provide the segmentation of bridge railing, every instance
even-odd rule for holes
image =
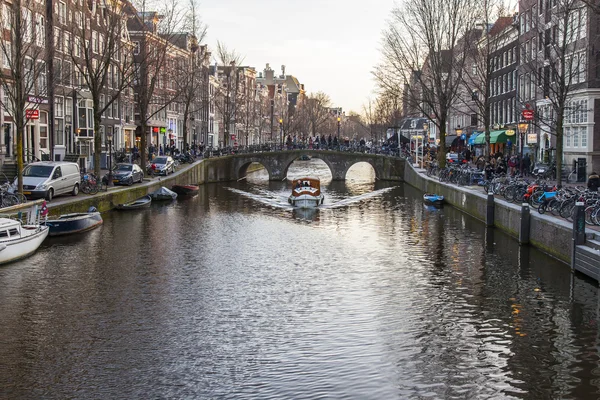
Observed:
[[[299,144],[291,145],[255,145],[243,147],[223,147],[215,149],[209,147],[204,151],[203,156],[205,158],[215,157],[238,154],[247,154],[271,152],[307,150],[320,150],[337,151],[355,153],[384,155],[389,157],[406,158],[410,158],[410,153],[402,148],[387,146],[371,147],[356,145],[338,145],[318,144],[311,145]]]

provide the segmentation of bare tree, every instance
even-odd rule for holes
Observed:
[[[0,9],[0,21],[4,38],[0,42],[0,48],[2,52],[2,72],[0,76],[0,82],[4,95],[0,98],[0,103],[5,111],[11,118],[16,130],[16,151],[18,192],[23,193],[24,142],[26,125],[40,105],[42,97],[47,96],[47,89],[49,85],[47,72],[45,60],[46,56],[46,34],[44,30],[45,24],[43,20],[44,10],[43,6],[33,0],[15,0],[10,3],[4,3]],[[30,148],[35,148],[35,143],[29,143]]]
[[[328,95],[322,92],[318,92],[315,94],[311,94],[307,97],[304,109],[310,131],[313,137],[320,133],[320,129],[327,121],[331,115],[328,109],[331,103],[331,101]]]
[[[128,16],[135,12],[132,8],[127,9],[123,7],[123,3],[114,2],[109,0],[99,0],[98,2],[73,4],[73,18],[65,35],[69,35],[69,40],[65,40],[70,49],[64,49],[70,56],[76,77],[75,88],[89,91],[93,104],[94,173],[100,177],[101,165],[100,160],[103,140],[101,126],[103,115],[132,83],[135,71],[131,46],[126,28]],[[71,74],[70,69],[66,73]]]
[[[216,60],[217,75],[220,77],[220,84],[218,90],[215,90],[214,97],[214,104],[222,118],[224,135],[223,142],[224,147],[230,145],[231,130],[237,122],[238,114],[238,110],[244,106],[244,92],[240,80],[243,76],[244,69],[240,66],[244,58],[234,49],[229,49],[223,42],[218,41],[214,56]],[[243,118],[240,114],[239,119]]]
[[[207,27],[201,20],[199,13],[199,8],[197,0],[189,0],[188,8],[184,25],[184,29],[189,33],[180,35],[189,39],[189,46],[190,56],[189,60],[182,60],[178,65],[175,82],[179,93],[179,101],[183,107],[183,128],[184,148],[188,147],[189,132],[188,120],[205,106],[203,89],[207,84],[208,75],[205,72],[205,66],[208,62],[209,53],[205,47],[199,52],[200,47],[199,44],[205,39],[207,32]]]
[[[588,63],[587,57],[589,53],[586,40],[581,40],[587,33],[588,26],[587,19],[587,6],[577,0],[555,0],[555,6],[546,12],[551,14],[552,34],[548,34],[543,24],[537,24],[538,36],[542,33],[544,38],[543,49],[543,57],[534,57],[529,51],[521,55],[521,62],[525,73],[521,75],[530,79],[522,79],[523,90],[519,90],[521,96],[520,100],[526,107],[536,94],[543,99],[537,110],[535,124],[543,131],[556,136],[556,157],[557,185],[562,184],[563,155],[565,133],[564,122],[586,115],[588,111],[587,104],[573,102],[570,98],[573,92],[582,88],[589,77],[587,69]]]
[[[167,89],[167,82],[172,82],[174,60],[170,59],[173,37],[181,22],[181,17],[176,2],[173,0],[164,4],[162,11],[147,11],[145,0],[139,5],[137,16],[128,23],[132,39],[138,42],[134,48],[134,60],[135,70],[134,89],[136,93],[136,103],[141,133],[140,151],[142,171],[146,171],[147,151],[147,138],[149,123],[154,117],[163,117],[166,108],[177,99],[179,92]],[[135,39],[132,35],[135,30]]]
[[[383,89],[396,90],[401,87],[409,93],[403,97],[410,101],[412,106],[431,118],[440,131],[440,148],[438,152],[439,165],[445,166],[445,139],[449,112],[458,92],[466,54],[465,48],[459,48],[459,40],[471,31],[473,23],[472,12],[476,0],[443,0],[439,1],[421,0],[407,0],[401,8],[395,8],[392,12],[391,21],[384,35],[383,52],[383,63],[376,68],[374,74],[379,86]],[[466,46],[470,44],[468,40],[463,40],[462,44]]]

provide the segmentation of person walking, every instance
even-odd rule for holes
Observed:
[[[600,186],[600,177],[596,172],[592,172],[589,176],[588,178],[587,187],[589,191],[598,192],[598,190]]]

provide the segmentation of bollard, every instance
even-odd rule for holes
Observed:
[[[529,244],[530,228],[530,209],[528,203],[522,203],[521,214],[521,219],[519,237],[519,245]]]
[[[494,227],[495,209],[494,195],[491,191],[488,193],[487,200],[487,204],[486,223],[486,227]]]
[[[576,246],[585,244],[586,229],[585,228],[586,225],[585,220],[585,202],[576,202],[575,207],[573,211],[573,235],[572,258],[572,262],[571,269],[573,270],[575,267]]]

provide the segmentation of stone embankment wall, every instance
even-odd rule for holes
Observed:
[[[407,161],[404,178],[405,182],[425,192],[443,195],[448,203],[455,207],[480,220],[485,221],[487,210],[487,197],[482,188],[465,188],[440,182],[435,178],[430,178],[416,170]],[[566,263],[571,263],[572,234],[572,223],[545,215],[540,215],[536,210],[532,209],[530,215],[530,244]],[[495,202],[495,227],[518,239],[521,223],[521,205],[512,204],[496,197]]]

